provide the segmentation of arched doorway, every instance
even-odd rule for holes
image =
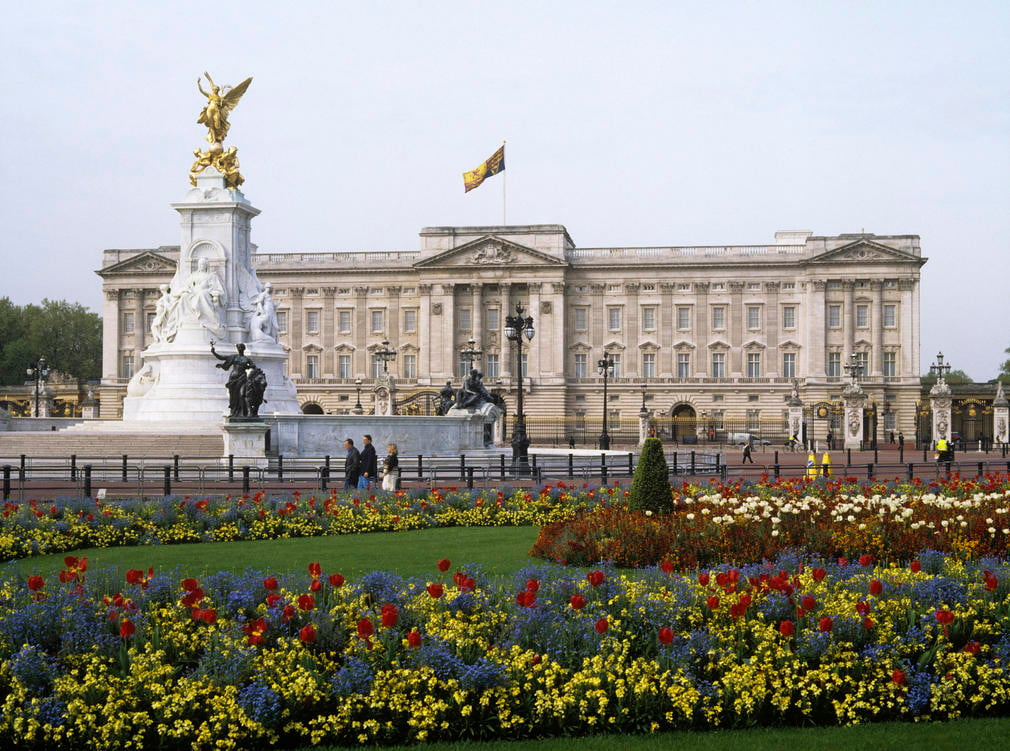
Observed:
[[[674,406],[671,410],[671,424],[672,440],[684,443],[695,443],[697,439],[697,415],[693,405],[686,403],[682,403]]]
[[[308,402],[302,405],[302,413],[309,415],[321,415],[325,413],[322,407],[316,403],[312,402]]]

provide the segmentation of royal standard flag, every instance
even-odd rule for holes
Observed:
[[[483,163],[474,170],[463,173],[465,188],[465,193],[480,186],[486,178],[501,172],[505,169],[504,160],[504,145]]]

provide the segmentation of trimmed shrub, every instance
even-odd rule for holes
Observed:
[[[651,436],[645,440],[639,462],[636,468],[628,501],[629,510],[651,511],[655,513],[668,513],[673,511],[673,501],[667,466],[660,439]]]

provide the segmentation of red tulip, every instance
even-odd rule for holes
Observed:
[[[399,617],[398,610],[395,605],[390,604],[382,605],[381,612],[381,621],[383,626],[387,628],[393,628],[398,622]]]
[[[815,609],[817,605],[816,599],[811,595],[806,595],[801,599],[801,604],[805,612],[809,612]]]
[[[201,619],[204,623],[209,625],[215,623],[217,619],[217,614],[216,609],[205,609],[202,613],[202,617]]]
[[[869,591],[871,595],[878,596],[882,593],[883,587],[882,582],[875,579],[870,582],[869,587]]]
[[[536,599],[536,594],[528,590],[523,590],[516,594],[515,602],[522,607],[530,608],[534,606]]]
[[[307,611],[314,609],[315,605],[314,597],[310,594],[304,594],[298,597],[298,606],[300,610]]]
[[[345,578],[342,574],[338,573],[334,573],[329,576],[329,584],[335,588],[340,588],[345,582]]]
[[[658,641],[664,645],[669,645],[674,640],[674,632],[669,627],[665,627],[658,630]]]
[[[873,629],[876,625],[874,621],[869,617],[865,617],[862,623],[863,627],[868,631]]]
[[[316,639],[316,630],[314,626],[309,624],[301,628],[299,632],[299,638],[303,643],[308,644],[314,643]]]
[[[293,619],[296,613],[294,606],[289,604],[284,607],[282,611],[282,619],[285,623]]]
[[[861,600],[856,604],[855,608],[858,614],[862,616],[867,615],[870,611],[870,605],[866,602]]]
[[[718,596],[712,595],[707,598],[706,603],[710,610],[716,610],[719,606],[720,601]]]
[[[265,618],[258,618],[246,624],[242,627],[243,632],[248,635],[248,643],[252,645],[261,645],[264,643],[263,634],[267,629],[268,625]]]
[[[586,602],[585,598],[579,594],[573,594],[570,599],[570,607],[576,610],[581,610],[585,606]]]
[[[357,623],[357,634],[359,638],[366,639],[374,633],[374,625],[368,618],[362,618]]]
[[[833,620],[827,616],[823,616],[819,621],[819,630],[822,632],[830,632],[833,627]]]
[[[913,560],[910,565],[910,569],[913,573],[917,573],[921,571],[921,562],[918,560]]]
[[[437,599],[443,596],[444,592],[444,586],[440,583],[432,583],[427,586],[427,592],[432,598]]]
[[[317,561],[312,563],[308,564],[308,570],[310,574],[313,578],[318,578],[321,574],[321,566]]]
[[[790,620],[782,620],[779,625],[779,633],[784,637],[792,637],[795,632],[795,624]]]
[[[859,565],[864,566],[869,566],[873,565],[874,561],[874,557],[870,554],[863,554],[858,558]]]
[[[849,562],[847,558],[843,557],[838,557],[837,562],[838,566],[843,567],[847,566]]]
[[[953,622],[955,618],[953,612],[945,608],[936,610],[935,614],[935,618],[938,623],[945,626]]]
[[[460,581],[458,585],[461,591],[474,591],[475,587],[475,582],[474,578],[466,576],[462,576]]]
[[[594,627],[597,633],[602,635],[606,633],[609,627],[608,619],[604,618],[600,618],[596,623]]]
[[[120,623],[120,636],[124,639],[129,639],[135,634],[136,630],[134,623],[125,619]]]
[[[815,582],[820,582],[825,578],[826,574],[826,569],[822,568],[814,568],[812,571],[812,576]]]
[[[705,587],[709,586],[710,580],[710,574],[707,572],[701,572],[698,576],[698,582],[701,586]]]
[[[193,591],[199,587],[199,583],[197,579],[193,578],[185,578],[182,582],[181,586],[185,591],[189,592]]]
[[[974,654],[978,654],[980,650],[980,645],[978,641],[972,640],[965,645],[963,650],[965,653]]]
[[[440,571],[444,573],[451,567],[451,561],[446,558],[442,558],[437,562],[437,566]]]
[[[37,575],[33,575],[28,577],[27,585],[30,591],[37,592],[43,588],[45,584],[44,577]]]
[[[668,574],[672,573],[674,569],[674,566],[672,562],[668,560],[664,560],[660,565],[662,571]]]
[[[605,581],[605,573],[599,570],[595,570],[586,575],[587,580],[593,587],[597,587]]]
[[[266,603],[268,607],[273,607],[282,599],[281,596],[275,593],[267,594]]]
[[[309,587],[310,591],[315,592],[320,591],[322,586],[321,582],[317,579],[313,579],[310,583]]]
[[[539,590],[540,586],[539,580],[535,579],[529,579],[526,584],[526,590],[530,592],[535,593]]]
[[[407,639],[408,645],[412,648],[419,648],[422,644],[422,637],[420,633],[415,629],[410,631],[407,635]]]
[[[906,680],[906,676],[905,672],[899,669],[892,670],[891,678],[892,682],[896,685],[900,686],[905,684]]]

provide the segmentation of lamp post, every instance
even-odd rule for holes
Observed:
[[[951,369],[951,365],[944,362],[944,356],[941,350],[937,355],[936,363],[930,366],[930,372],[937,377],[937,384],[945,383],[945,378]]]
[[[469,363],[468,372],[474,369],[474,360],[483,354],[481,350],[476,348],[476,343],[475,339],[471,337],[467,342],[467,346],[460,351],[461,356],[467,358]]]
[[[354,409],[354,413],[359,415],[363,413],[363,409],[360,398],[361,390],[363,381],[360,377],[355,380],[356,392],[356,404]]]
[[[383,365],[383,374],[388,376],[388,363],[397,357],[397,352],[389,347],[389,341],[384,339],[381,343],[382,347],[374,351],[374,356],[380,359]]]
[[[35,363],[30,363],[26,371],[28,376],[34,380],[34,417],[39,417],[40,388],[40,384],[44,384],[45,380],[48,376],[50,371],[45,357],[39,357]]]
[[[599,444],[600,450],[609,450],[610,446],[610,437],[608,433],[608,379],[613,375],[615,362],[612,356],[605,352],[603,356],[597,363],[597,371],[603,378],[603,411],[602,430],[599,440]]]
[[[522,341],[524,335],[529,342],[535,337],[535,330],[532,316],[523,317],[524,307],[520,304],[516,304],[516,315],[506,315],[505,335],[508,340],[516,343],[517,396],[517,409],[511,441],[513,453],[513,463],[524,465],[528,462],[528,447],[530,442],[526,432],[523,404]]]

